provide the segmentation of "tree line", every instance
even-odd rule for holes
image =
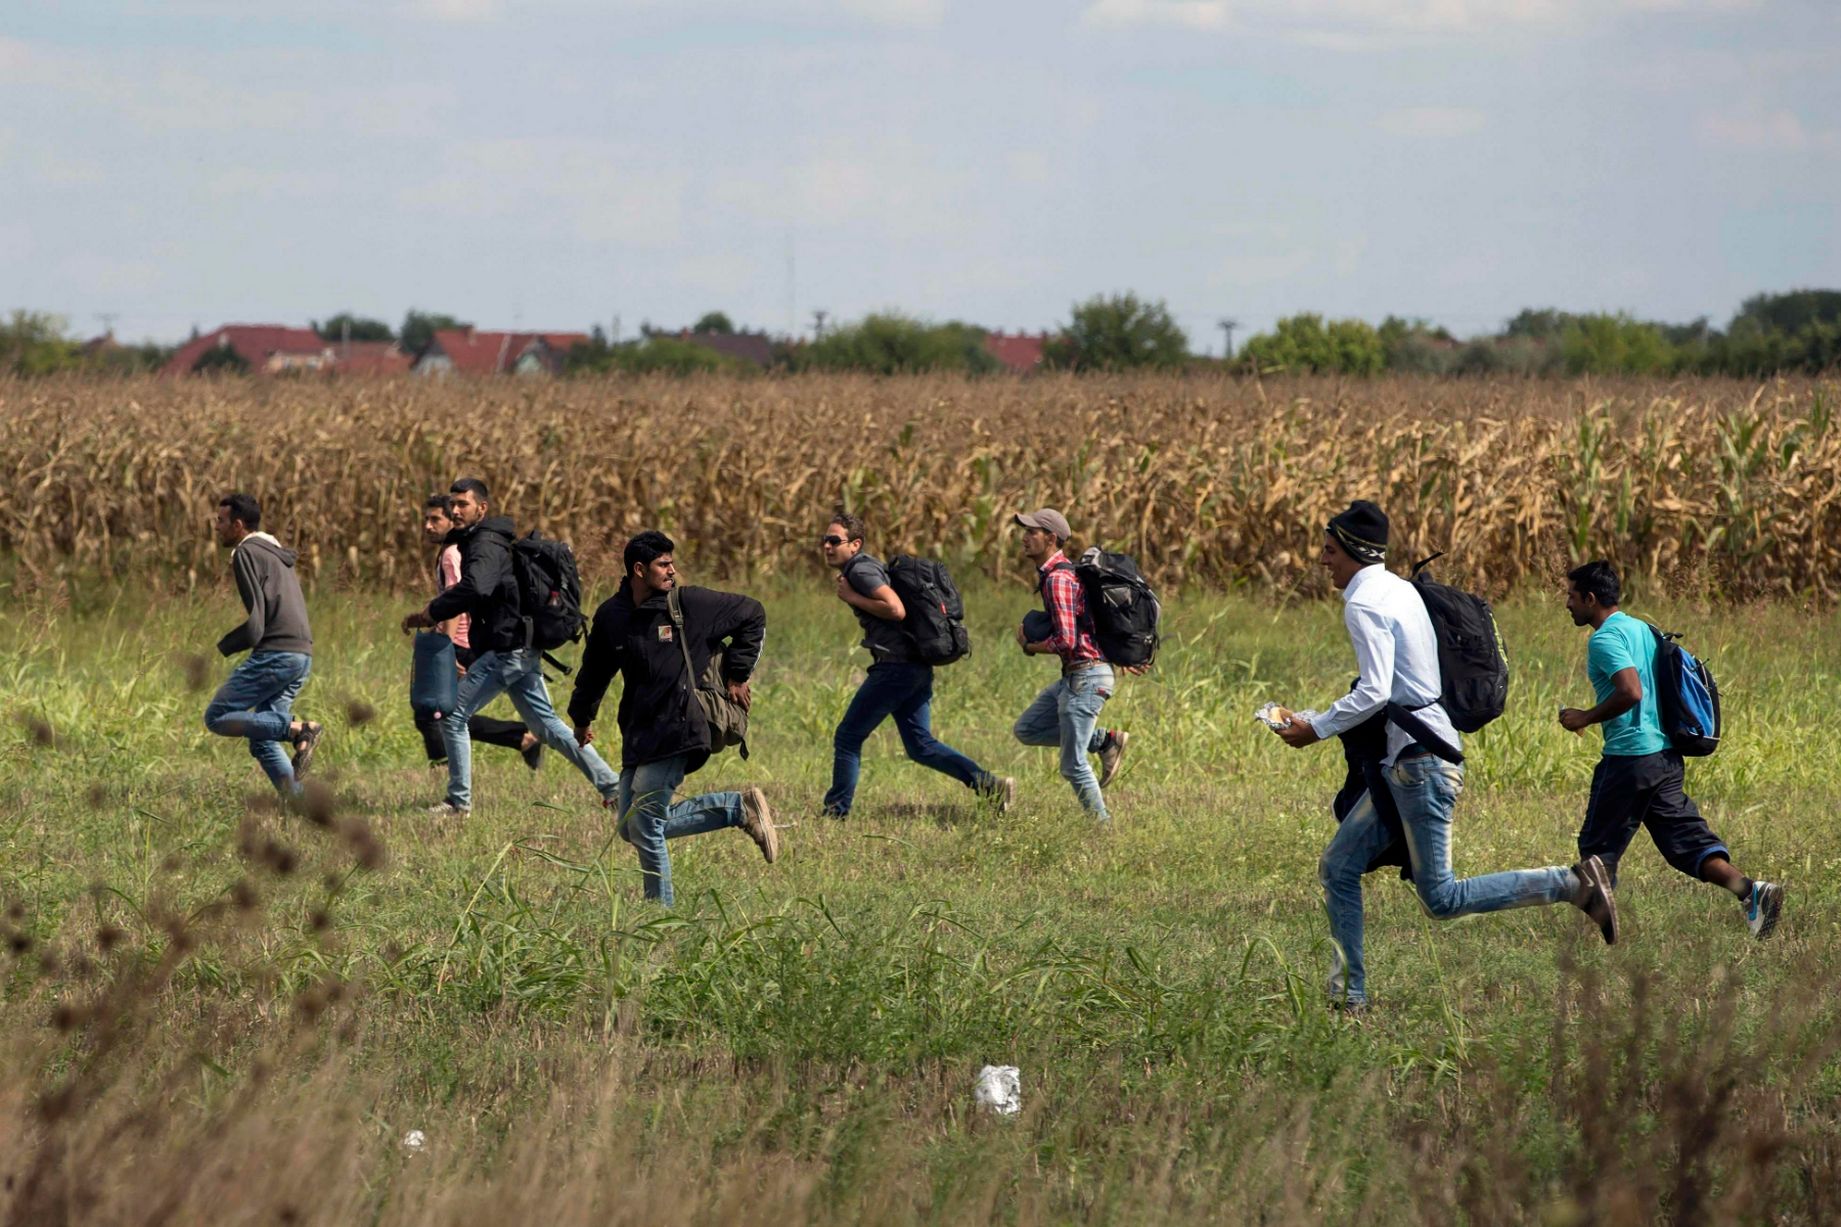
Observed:
[[[1793,372],[1826,373],[1841,365],[1841,290],[1798,290],[1750,297],[1722,330],[1703,317],[1685,325],[1643,320],[1626,313],[1573,313],[1551,308],[1523,309],[1494,333],[1463,339],[1430,322],[1390,316],[1378,324],[1303,312],[1280,320],[1226,359],[1199,355],[1163,302],[1131,293],[1098,295],[1075,304],[1043,345],[1042,368],[1063,371],[1212,370],[1260,376],[1290,373],[1568,376],[1713,374],[1754,377]],[[988,375],[1004,368],[985,343],[987,329],[965,321],[936,322],[896,312],[879,312],[833,327],[810,339],[774,339],[767,350],[769,369],[892,374],[949,371]],[[643,329],[636,339],[615,342],[598,326],[566,356],[564,373],[581,376],[611,373],[748,373],[759,365],[700,343],[696,338],[736,334],[728,315],[712,310],[683,332]],[[27,377],[72,370],[122,375],[159,368],[175,347],[81,342],[53,315],[17,310],[0,325],[0,371]],[[345,311],[310,325],[325,340],[394,341],[411,354],[426,348],[436,330],[466,326],[452,315],[411,309],[399,328]]]

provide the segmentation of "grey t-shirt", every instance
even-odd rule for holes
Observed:
[[[913,643],[898,621],[885,620],[859,609],[851,607],[864,632],[862,644],[879,661],[911,662],[917,659]],[[881,561],[866,553],[860,553],[841,570],[847,581],[859,595],[868,596],[890,583],[887,570]]]

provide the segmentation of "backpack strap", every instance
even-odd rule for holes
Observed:
[[[686,630],[678,588],[674,586],[667,594],[667,609],[669,617],[675,628],[675,635],[679,643],[685,665],[686,675],[693,697],[698,687],[698,683],[689,651]]]
[[[1415,577],[1433,562],[1445,555],[1445,551],[1440,550],[1413,564],[1409,573],[1410,577]]]

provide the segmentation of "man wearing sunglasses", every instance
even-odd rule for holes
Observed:
[[[955,779],[1006,811],[1015,799],[1015,780],[993,776],[965,755],[936,739],[929,727],[934,668],[921,660],[902,624],[907,614],[882,562],[864,551],[866,527],[860,517],[838,510],[819,541],[826,564],[836,570],[836,596],[852,609],[863,630],[862,644],[874,659],[834,734],[834,777],[823,803],[825,814],[842,820],[850,811],[859,779],[862,745],[881,723],[892,716],[909,759]]]

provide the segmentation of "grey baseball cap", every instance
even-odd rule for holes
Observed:
[[[1013,519],[1017,525],[1027,528],[1039,528],[1050,532],[1063,541],[1071,536],[1071,530],[1065,517],[1057,510],[1050,508],[1044,508],[1033,512],[1016,514]]]

